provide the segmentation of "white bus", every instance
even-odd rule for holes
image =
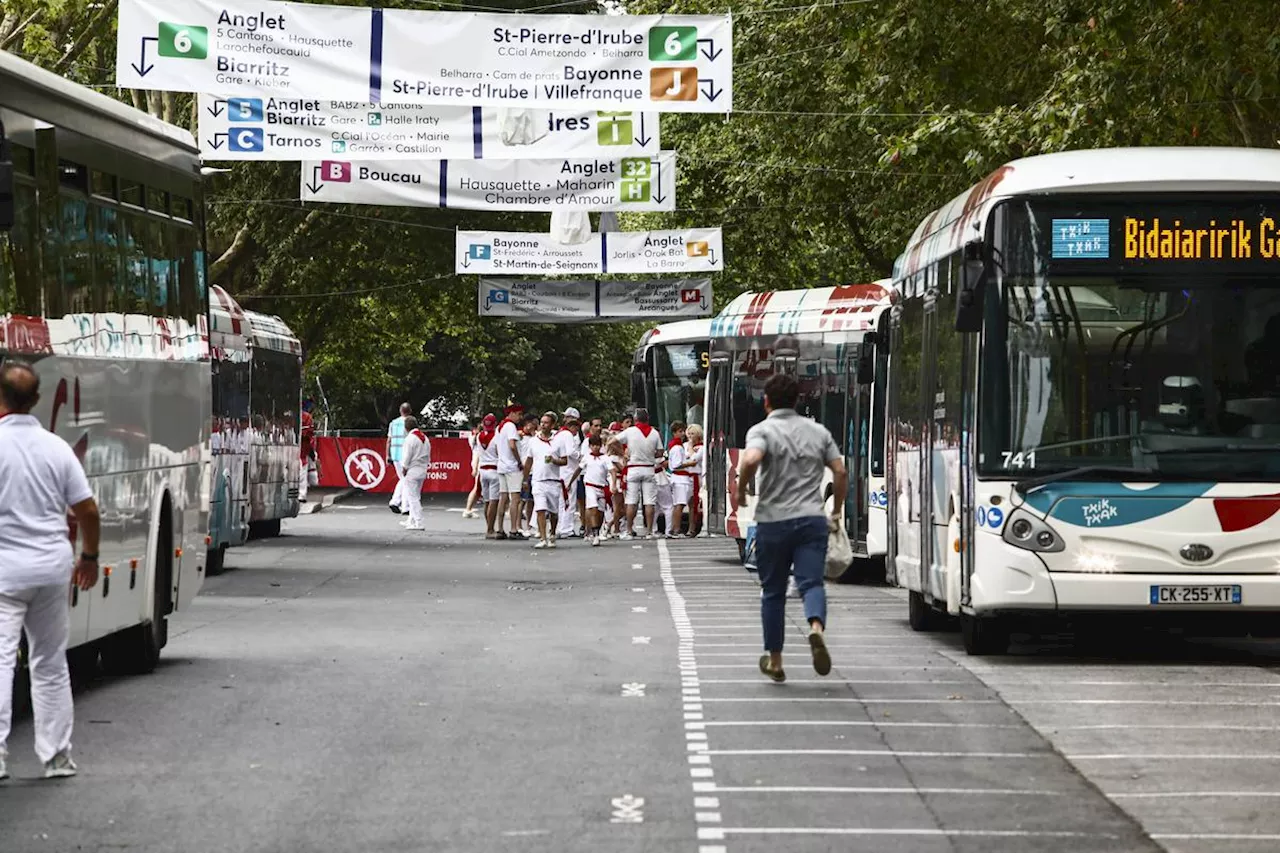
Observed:
[[[661,430],[665,441],[670,439],[670,422],[677,421],[705,426],[704,410],[707,373],[709,365],[708,352],[711,318],[672,322],[657,326],[644,334],[634,355],[632,374],[632,398],[634,405],[649,410],[653,425]]]
[[[1002,654],[1013,630],[1036,630],[1047,617],[1080,623],[1107,615],[1210,632],[1271,629],[1280,610],[1280,183],[1280,152],[1252,148],[1082,150],[1012,161],[928,217],[916,230],[894,273],[888,417],[890,572],[909,593],[909,621],[918,631],[938,626],[942,612],[959,616],[966,650],[972,654]]]
[[[0,191],[14,197],[14,215],[0,232],[0,358],[32,362],[41,379],[41,400],[34,415],[76,448],[102,510],[101,579],[88,593],[71,588],[71,647],[96,643],[105,665],[121,672],[153,669],[167,640],[167,615],[190,602],[202,585],[207,560],[210,384],[202,202],[197,145],[189,133],[0,51],[0,121],[13,174]]]
[[[707,441],[708,525],[736,539],[743,553],[753,522],[750,505],[741,508],[736,501],[737,465],[748,428],[764,419],[763,394],[765,382],[779,370],[796,374],[802,389],[797,411],[826,425],[845,455],[850,480],[844,515],[859,567],[880,575],[885,537],[883,514],[871,512],[883,490],[883,454],[875,450],[878,441],[875,423],[883,420],[872,397],[876,325],[889,307],[888,279],[874,283],[822,288],[740,294],[712,321],[707,406]]]

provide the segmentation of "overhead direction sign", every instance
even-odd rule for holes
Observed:
[[[598,275],[608,273],[691,273],[719,271],[723,266],[722,234],[719,228],[657,231],[592,233],[585,242],[578,244],[559,243],[549,234],[512,232],[458,231],[456,235],[456,273],[489,275],[566,274]]]
[[[659,152],[658,114],[602,111],[572,113],[551,111],[504,111],[492,108],[398,104],[373,105],[365,103],[254,95],[199,96],[199,146],[204,160],[291,160],[330,155],[348,160],[495,159],[640,155]]]
[[[251,0],[119,0],[116,85],[127,88],[190,92],[238,92],[319,99],[517,108],[725,113],[732,110],[732,22],[728,16],[534,15],[404,10]]]
[[[546,323],[626,322],[650,318],[690,318],[710,315],[712,306],[712,287],[710,279],[653,279],[634,281],[602,281],[594,280],[546,281],[522,279],[496,279],[480,278],[478,290],[478,311],[481,317],[492,317],[511,321]]]
[[[675,209],[675,152],[662,152],[653,157],[523,160],[431,160],[370,163],[346,160],[302,161],[301,200],[343,203],[488,210],[537,211],[567,209],[634,211],[667,211]]]

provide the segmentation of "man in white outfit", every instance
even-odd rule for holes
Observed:
[[[7,742],[11,724],[14,671],[20,636],[27,631],[36,754],[44,766],[45,779],[74,776],[77,768],[70,755],[74,710],[66,653],[70,624],[68,584],[73,581],[84,592],[94,587],[98,578],[99,511],[79,460],[65,441],[47,430],[29,413],[39,399],[39,379],[31,366],[12,361],[0,368],[0,779],[7,778]],[[74,562],[67,521],[68,506],[75,515],[82,553]]]
[[[626,472],[626,526],[619,539],[628,539],[635,535],[634,524],[638,507],[642,504],[646,538],[652,532],[657,494],[655,467],[664,450],[661,434],[650,426],[647,409],[636,409],[633,425],[622,431],[617,438],[627,451]]]
[[[581,458],[581,442],[579,433],[580,413],[575,407],[568,407],[563,414],[563,421],[553,440],[555,455],[566,460],[560,471],[563,488],[563,499],[559,514],[559,521],[556,533],[559,538],[570,538],[577,535],[577,524],[575,513],[578,504],[576,490]]]
[[[402,500],[410,518],[402,524],[409,530],[424,530],[421,502],[422,488],[430,466],[431,456],[431,448],[429,439],[417,426],[417,419],[410,415],[404,418],[406,434],[400,459],[400,467],[404,471]]]
[[[495,537],[500,540],[509,538],[503,529],[504,521],[509,518],[511,531],[510,538],[519,539],[524,537],[520,534],[520,497],[523,478],[523,462],[520,451],[520,424],[524,411],[523,406],[513,403],[505,408],[503,421],[496,435],[498,461],[497,466],[501,493]]]
[[[406,402],[400,405],[400,416],[390,422],[387,433],[388,440],[387,453],[387,460],[397,473],[397,484],[389,503],[390,510],[397,513],[403,512],[403,486],[405,474],[400,461],[406,433],[405,422],[406,418],[411,417],[412,407]]]
[[[549,413],[542,416],[538,432],[529,437],[528,448],[531,476],[533,506],[537,520],[537,538],[534,548],[556,548],[556,527],[558,510],[563,504],[563,485],[560,472],[567,459],[556,450],[557,441],[552,432],[554,425],[553,415]]]

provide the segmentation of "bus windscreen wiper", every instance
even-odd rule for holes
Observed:
[[[1138,474],[1146,476],[1157,474],[1154,469],[1133,467],[1097,465],[1086,465],[1041,476],[1017,481],[1014,485],[1014,489],[1020,493],[1024,494],[1029,490],[1041,487],[1056,482],[1081,478],[1094,474],[1106,474],[1115,475]]]

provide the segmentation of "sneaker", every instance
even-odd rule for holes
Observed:
[[[0,752],[0,781],[9,778],[9,774],[7,770],[6,761],[7,756],[4,753]]]
[[[74,777],[77,772],[77,767],[67,752],[63,751],[57,754],[45,764],[44,779]]]
[[[621,541],[629,541],[632,537],[631,533],[624,532],[619,534],[615,537]]]
[[[548,540],[542,539],[538,539],[533,546],[533,548],[538,549],[544,549],[550,547]]]
[[[554,549],[557,547],[556,538],[552,537],[547,542],[547,548]]]
[[[402,514],[401,508],[393,504],[388,504],[388,509],[395,514]]]
[[[593,547],[597,547],[601,544],[599,536],[594,536],[589,539]]]
[[[424,525],[418,524],[409,524],[405,525],[405,529],[411,531],[421,531],[425,530]]]

